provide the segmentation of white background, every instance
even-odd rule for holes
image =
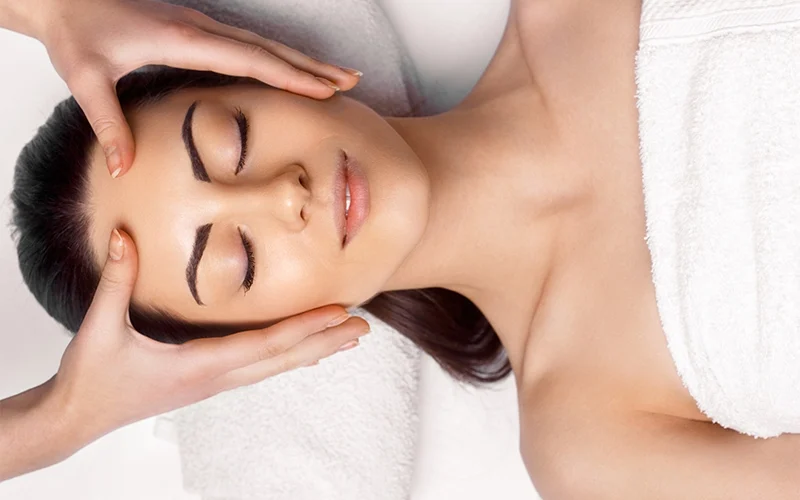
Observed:
[[[68,91],[49,64],[45,50],[38,42],[0,29],[0,219],[4,228],[0,233],[0,397],[7,397],[44,382],[55,372],[69,337],[40,308],[23,283],[17,267],[17,257],[6,225],[10,218],[8,195],[11,189],[14,162],[21,149]],[[179,458],[175,446],[153,436],[154,418],[117,431],[88,446],[61,464],[0,484],[0,500],[38,500],[42,499],[121,500],[145,499],[160,500],[199,500],[182,490]],[[500,40],[507,18],[510,0],[381,0],[418,68],[424,93],[443,110],[453,106],[469,92],[487,66]],[[523,491],[527,479],[512,456],[513,480],[498,476],[499,484],[488,480],[486,492],[471,486],[472,494],[464,490],[458,498],[510,498],[511,489]],[[444,473],[421,478],[415,488],[415,498],[437,498],[435,481],[446,487],[448,479]],[[430,465],[426,470],[435,470],[438,433],[430,431],[422,437],[428,445],[420,460]]]

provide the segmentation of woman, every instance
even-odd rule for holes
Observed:
[[[114,237],[97,291],[78,333],[65,350],[57,375],[38,386],[0,402],[0,481],[59,462],[101,436],[124,425],[210,397],[216,393],[249,384],[325,357],[362,335],[367,326],[362,318],[349,318],[342,306],[332,305],[303,314],[266,329],[244,332],[221,339],[200,339],[175,347],[151,341],[134,330],[127,318],[131,292],[135,283],[137,262],[134,244]],[[52,62],[83,109],[107,157],[108,173],[121,178],[129,170],[134,150],[132,138],[114,91],[116,80],[141,65],[165,63],[190,68],[199,66],[235,75],[250,76],[313,98],[329,98],[337,88],[348,90],[358,82],[358,72],[318,62],[290,48],[216,22],[195,11],[152,2],[43,0],[34,2],[0,2],[0,25],[38,39],[45,45]]]
[[[491,64],[471,94],[452,111],[430,118],[383,118],[341,95],[319,103],[260,86],[238,83],[221,87],[152,85],[168,92],[127,110],[137,142],[137,164],[119,183],[105,178],[102,150],[80,141],[75,157],[86,156],[84,188],[73,195],[73,212],[64,219],[90,270],[96,274],[107,254],[104,234],[120,226],[136,241],[141,263],[132,305],[143,327],[179,320],[174,332],[213,336],[249,324],[263,325],[323,304],[369,305],[399,291],[414,290],[424,298],[442,288],[469,299],[489,322],[491,330],[476,316],[435,337],[416,340],[454,374],[476,379],[502,377],[503,369],[493,368],[492,338],[500,338],[517,383],[520,404],[521,452],[536,487],[544,498],[753,498],[792,498],[800,488],[795,468],[800,450],[795,434],[759,441],[711,423],[681,384],[665,344],[655,300],[646,241],[635,104],[634,59],[638,42],[639,1],[621,4],[514,2],[504,38]],[[477,345],[457,340],[461,330],[471,332]],[[446,315],[458,318],[456,303],[443,305]],[[437,344],[457,350],[448,358],[435,348]],[[34,202],[17,198],[17,207],[33,206]],[[403,305],[384,314],[404,314]],[[353,200],[347,212],[346,185]],[[40,298],[60,292],[40,291]]]

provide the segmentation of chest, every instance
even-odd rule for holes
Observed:
[[[553,285],[531,327],[531,339],[526,351],[525,390],[538,391],[557,379],[565,398],[575,398],[577,404],[589,402],[707,421],[680,380],[671,357],[659,317],[651,274],[651,257],[645,240],[646,228],[639,148],[635,74],[635,59],[638,42],[640,1],[616,2],[613,9],[601,1],[588,6],[566,1],[557,11],[541,9],[541,4],[519,2],[516,14],[519,41],[527,69],[552,117],[549,124],[557,143],[555,156],[565,169],[578,171],[593,185],[594,199],[568,230],[571,239],[569,266],[559,269],[552,279]]]

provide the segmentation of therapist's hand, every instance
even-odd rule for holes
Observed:
[[[108,258],[98,290],[79,331],[65,350],[58,373],[52,380],[51,407],[59,408],[76,440],[74,447],[79,448],[119,427],[202,400],[223,391],[255,383],[272,376],[309,364],[336,353],[341,346],[364,335],[369,329],[369,324],[361,317],[347,317],[347,311],[339,305],[326,306],[290,318],[263,330],[248,331],[221,338],[198,339],[179,345],[159,343],[136,332],[129,323],[128,308],[137,272],[137,255],[132,240],[122,232],[111,236],[109,254],[121,256],[119,260]],[[328,327],[331,321],[343,321],[338,326]]]
[[[156,64],[254,78],[281,89],[319,99],[329,98],[337,90],[349,90],[359,82],[359,74],[314,59],[282,44],[218,22],[194,10],[153,1],[137,0],[52,0],[43,8],[30,14],[44,18],[35,23],[35,37],[45,45],[54,67],[66,83],[91,124],[106,155],[109,171],[115,178],[129,169],[134,157],[134,140],[117,99],[115,88],[117,81],[126,74],[145,65]]]

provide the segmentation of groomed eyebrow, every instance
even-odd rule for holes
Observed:
[[[197,274],[198,268],[206,247],[213,224],[208,224],[197,228],[193,250],[186,271],[186,277],[189,288],[194,299],[200,306],[204,305],[200,299],[197,290]]]
[[[191,162],[194,177],[201,182],[210,182],[210,179],[195,144],[193,136],[192,125],[194,112],[200,102],[199,100],[192,103],[185,116],[182,127],[182,138]]]

